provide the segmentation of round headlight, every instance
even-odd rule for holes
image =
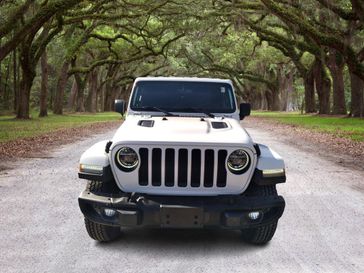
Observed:
[[[250,162],[250,158],[248,154],[244,150],[240,149],[232,152],[229,156],[227,161],[227,165],[229,169],[232,173],[239,174],[243,173],[244,172],[249,168]]]
[[[134,170],[137,166],[139,162],[138,156],[136,152],[131,148],[127,147],[123,147],[119,149],[116,154],[116,160],[117,164],[122,170],[126,171],[130,171]]]

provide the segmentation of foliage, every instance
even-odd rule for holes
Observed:
[[[364,115],[364,103],[353,103],[363,101],[364,77],[364,3],[358,0],[287,0],[185,1],[110,0],[96,1],[54,0],[50,1],[32,0],[0,1],[0,110],[16,111],[18,118],[29,118],[29,104],[34,110],[40,104],[42,75],[48,79],[47,100],[49,107],[94,111],[112,110],[113,99],[120,97],[127,98],[131,83],[138,76],[159,75],[221,77],[232,79],[241,99],[252,103],[253,107],[275,110],[298,109],[304,105],[307,111],[309,88],[306,81],[312,76],[315,83],[319,86],[321,71],[331,80],[328,91],[329,105],[324,110],[346,112],[346,105],[353,115]],[[47,53],[48,75],[43,75],[39,60],[43,53]],[[317,87],[316,92],[321,112],[322,98],[322,87]],[[350,84],[354,76],[360,79],[355,86]],[[344,80],[344,88],[339,84]]]

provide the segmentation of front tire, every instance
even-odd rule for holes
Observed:
[[[278,220],[274,221],[274,222],[257,227],[253,228],[242,229],[242,236],[244,241],[248,243],[254,244],[261,245],[268,243],[273,237],[277,228]],[[277,196],[276,185],[260,186],[253,184],[249,186],[246,192],[246,196]]]
[[[105,225],[98,223],[95,222],[87,218],[84,218],[85,226],[89,236],[93,239],[98,241],[101,242],[107,242],[112,241],[120,237],[121,236],[121,232],[120,227],[117,227]],[[86,188],[88,190],[93,193],[101,193],[106,190],[104,189],[106,188],[103,182],[97,181],[88,181]]]
[[[107,242],[112,241],[120,237],[121,233],[120,228],[118,227],[114,227],[101,224],[92,221],[86,218],[85,219],[85,223],[86,229],[88,233],[91,238],[100,242]]]

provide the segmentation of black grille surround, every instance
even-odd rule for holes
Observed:
[[[134,150],[138,154],[139,163],[134,170],[130,172],[126,172],[120,169],[114,161],[110,164],[115,181],[118,186],[123,192],[167,196],[208,196],[231,195],[241,194],[247,189],[253,176],[257,161],[256,153],[254,148],[248,145],[244,145],[225,143],[200,143],[204,145],[193,143],[169,142],[171,143],[159,142],[127,143],[123,142],[118,144],[110,150],[110,158],[114,159],[117,152],[120,148],[126,146]],[[237,149],[242,149],[248,153],[251,160],[250,168],[243,173],[237,174],[230,171],[227,165],[228,156]],[[179,167],[182,168],[180,172]]]
[[[227,172],[226,161],[228,154],[227,149],[201,149],[195,148],[191,149],[181,148],[168,148],[164,149],[156,148],[147,148],[141,147],[138,151],[140,159],[140,167],[138,173],[138,184],[141,186],[147,186],[158,187],[162,186],[162,179],[165,187],[172,187],[185,188],[189,186],[193,188],[211,188],[215,185],[220,188],[227,187]],[[214,176],[217,181],[214,183]]]

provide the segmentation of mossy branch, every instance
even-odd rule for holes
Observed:
[[[34,37],[37,32],[42,28],[44,24],[50,20],[56,13],[61,13],[66,10],[81,2],[78,0],[59,0],[57,1],[51,1],[46,4],[48,5],[41,6],[38,12],[33,16],[20,28],[16,32],[13,37],[6,42],[0,49],[0,61],[2,60],[14,49],[22,42],[24,41],[24,37],[30,36]]]
[[[6,23],[2,23],[0,27],[0,37],[3,37],[12,31],[17,23],[22,17],[22,15],[26,13],[29,8],[31,4],[35,2],[35,0],[27,0],[21,5],[15,8],[13,12],[8,16],[9,18],[4,22]]]

